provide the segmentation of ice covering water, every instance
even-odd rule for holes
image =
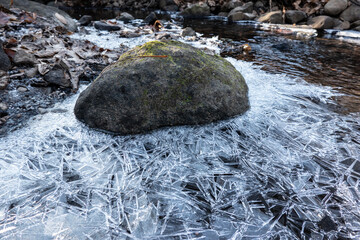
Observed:
[[[244,115],[225,121],[204,126],[166,128],[145,135],[127,136],[113,136],[90,129],[77,121],[72,111],[77,95],[55,106],[68,111],[54,111],[37,117],[29,122],[28,127],[19,130],[2,139],[0,145],[0,239],[276,239],[312,238],[317,239],[360,238],[359,178],[360,174],[360,115],[343,116],[328,110],[326,106],[332,103],[331,97],[335,94],[331,89],[307,84],[298,79],[265,73],[250,63],[229,59],[244,76],[249,86],[251,109]]]
[[[90,129],[75,119],[73,109],[78,94],[54,107],[53,111],[37,116],[28,122],[28,126],[14,132],[0,140],[0,239],[268,239],[360,239],[359,179],[360,175],[360,114],[340,115],[330,110],[335,103],[332,99],[338,94],[329,88],[307,84],[301,79],[282,74],[269,74],[250,63],[228,58],[230,62],[242,73],[248,85],[251,109],[243,115],[232,119],[204,126],[190,126],[166,128],[142,135],[128,136],[114,136]],[[207,41],[214,42],[218,41],[214,38]]]

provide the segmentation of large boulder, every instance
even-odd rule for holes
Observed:
[[[153,41],[137,47],[122,55],[116,63],[106,68],[90,86],[81,93],[76,103],[74,111],[77,118],[92,127],[120,134],[136,134],[166,126],[204,124],[242,114],[249,108],[248,95],[248,89],[243,77],[228,61],[219,56],[209,55],[198,49],[181,42],[165,40],[166,41]]]
[[[48,18],[48,19],[56,24],[61,26],[68,30],[73,32],[77,31],[77,25],[74,19],[73,19],[65,12],[55,7],[47,6],[43,4],[37,2],[26,0],[23,0],[19,1],[13,1],[13,7],[15,7],[26,11],[33,12],[39,15],[40,16]],[[11,1],[7,0],[0,0],[0,5],[2,5],[6,7],[10,7],[9,5]]]

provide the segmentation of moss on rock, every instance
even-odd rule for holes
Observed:
[[[248,109],[247,86],[241,74],[226,60],[219,56],[214,56],[206,54],[202,51],[187,44],[176,41],[153,41],[134,48],[120,56],[118,61],[104,70],[92,85],[81,94],[75,106],[75,113],[78,119],[86,123],[90,126],[122,134],[138,133],[166,126],[190,124],[203,124],[240,114]]]

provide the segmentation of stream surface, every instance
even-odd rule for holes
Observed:
[[[360,93],[359,44],[332,39],[315,37],[302,37],[265,31],[253,25],[229,25],[219,21],[187,20],[182,24],[193,27],[197,32],[204,34],[202,39],[191,44],[214,49],[229,60],[243,75],[249,87],[250,110],[239,117],[203,126],[186,126],[161,129],[147,134],[130,136],[114,136],[87,128],[74,117],[73,108],[78,94],[56,105],[54,109],[65,109],[36,116],[28,122],[26,127],[15,131],[0,140],[0,239],[360,239],[360,120],[359,97]],[[99,32],[89,26],[87,35],[77,34],[73,38],[88,39],[106,48],[117,47],[121,43],[130,47],[150,40],[149,35],[134,39],[122,39],[116,34]],[[250,43],[252,51],[246,54],[239,50],[243,43]]]

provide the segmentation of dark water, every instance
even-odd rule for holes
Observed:
[[[183,26],[190,26],[197,32],[202,33],[206,36],[219,36],[219,38],[224,38],[229,39],[229,47],[222,52],[222,56],[231,56],[237,59],[253,62],[262,66],[262,69],[274,73],[284,73],[296,77],[300,77],[311,83],[332,87],[348,95],[336,99],[341,106],[337,111],[344,112],[356,112],[360,111],[360,39],[358,44],[350,43],[334,39],[319,38],[298,39],[293,35],[284,35],[267,31],[260,30],[252,25],[229,24],[225,22],[216,21],[190,20],[186,20]],[[240,45],[247,43],[251,46],[252,50],[249,54],[245,54],[241,51]]]

